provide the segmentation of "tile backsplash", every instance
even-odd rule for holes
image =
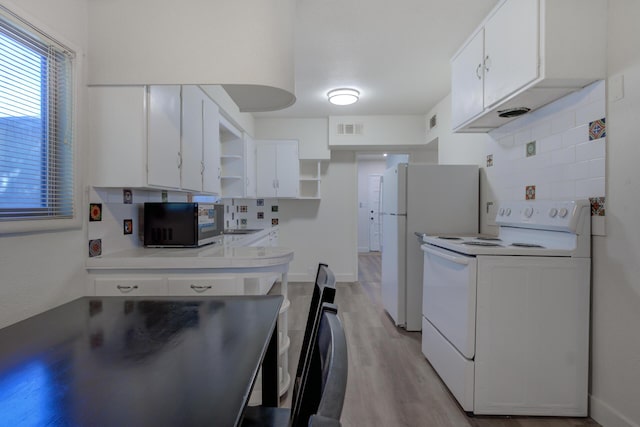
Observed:
[[[278,199],[224,199],[225,209],[225,228],[235,229],[236,228],[267,228],[279,224],[279,204]]]
[[[599,213],[592,216],[593,234],[604,234],[606,141],[605,94],[605,81],[599,81],[491,132],[492,141],[488,143],[486,152],[487,164],[485,171],[488,189],[485,195],[488,207],[491,202],[494,210],[500,200],[526,200],[530,199],[553,200],[590,199],[593,207],[595,199],[597,206],[593,211]]]

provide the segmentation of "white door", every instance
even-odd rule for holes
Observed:
[[[203,109],[204,95],[198,86],[191,85],[185,85],[182,89],[182,145],[181,186],[183,189],[195,191],[202,191],[202,173],[203,133]]]
[[[256,145],[256,161],[257,197],[277,197],[276,190],[276,162],[277,154],[275,146],[267,143],[257,142]]]
[[[381,226],[380,217],[380,206],[381,201],[380,197],[381,193],[381,175],[368,175],[368,198],[369,238],[369,251],[380,251]]]
[[[480,30],[458,55],[453,59],[451,64],[452,70],[452,90],[451,94],[452,110],[452,127],[456,128],[465,122],[483,111],[483,89],[484,81],[483,73],[484,47],[484,30]]]
[[[176,188],[180,188],[180,179],[181,149],[180,145],[181,119],[181,87],[177,85],[163,85],[159,86],[151,85],[149,89],[148,134],[147,152],[148,185]],[[125,156],[126,152],[121,154]]]
[[[202,183],[203,191],[219,195],[221,191],[220,173],[221,169],[220,162],[220,145],[219,122],[219,113],[218,106],[209,98],[205,95],[203,107],[203,166]]]
[[[278,197],[282,197],[297,198],[299,194],[299,178],[300,176],[299,167],[298,146],[296,141],[288,141],[277,144],[277,154],[276,167],[277,171],[276,184],[276,192]]]
[[[485,50],[484,99],[485,108],[490,107],[494,104],[538,77],[539,73],[538,65],[539,57],[539,0],[519,0],[505,2],[490,20],[485,25]]]
[[[257,179],[256,170],[256,145],[254,140],[246,133],[244,134],[245,146],[245,169],[246,183],[245,194],[247,198],[252,198],[256,197],[256,177]]]

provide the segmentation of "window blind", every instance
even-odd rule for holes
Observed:
[[[0,221],[69,218],[74,217],[73,124],[73,69],[74,53],[14,14],[0,6]]]

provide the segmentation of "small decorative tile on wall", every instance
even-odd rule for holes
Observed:
[[[104,255],[123,250],[143,247],[142,234],[143,208],[145,202],[159,202],[164,199],[169,202],[187,202],[187,193],[156,190],[144,190],[121,188],[90,188],[89,195],[89,211],[88,234],[90,252],[88,256],[96,256],[99,241],[99,253]]]
[[[490,132],[491,140],[486,144],[487,166],[485,170],[488,189],[487,194],[491,194],[491,200],[484,201],[498,203],[504,200],[567,200],[590,199],[593,208],[594,201],[601,201],[604,208],[606,151],[605,82],[599,81]],[[604,209],[592,209],[592,235],[604,235]]]
[[[525,187],[525,200],[535,200],[536,198],[536,186],[534,185],[530,185]]]
[[[590,198],[591,208],[591,215],[594,216],[605,216],[605,197],[592,197],[594,198]]]
[[[273,225],[273,219],[278,223],[279,207],[277,199],[224,199],[225,209],[225,228],[229,229],[242,228],[253,228],[258,229],[263,228],[267,228]]]

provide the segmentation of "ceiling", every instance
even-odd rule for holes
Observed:
[[[324,117],[332,115],[400,115],[425,114],[450,92],[450,58],[499,0],[297,0],[294,50],[296,103],[292,106],[275,112],[253,113],[257,117]],[[361,92],[360,101],[354,105],[338,107],[328,103],[326,94],[331,88],[353,87]]]

